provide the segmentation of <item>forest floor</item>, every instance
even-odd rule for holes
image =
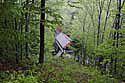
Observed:
[[[0,83],[122,83],[112,78],[111,79],[109,75],[101,75],[96,68],[92,68],[87,66],[83,66],[83,65],[79,63],[74,61],[73,59],[65,58],[59,58],[49,57],[47,61],[42,65],[35,64],[30,67],[26,69],[23,69],[24,67],[23,68],[22,66],[22,70],[20,66],[12,68],[5,66],[10,69],[7,70],[6,68],[5,70],[0,72]],[[1,65],[0,67],[2,67]],[[14,70],[11,70],[12,69]]]

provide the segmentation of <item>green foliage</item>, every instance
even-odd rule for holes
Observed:
[[[103,56],[106,58],[107,57],[108,59],[111,55],[112,53],[113,55],[114,51],[113,49],[114,49],[112,45],[112,41],[111,40],[107,40],[109,41],[105,42],[98,46],[99,47],[95,49],[95,54],[98,56],[102,55]]]
[[[45,15],[46,13],[45,20],[45,59],[46,63],[42,66],[34,65],[33,64],[38,62],[39,48],[39,42],[40,40],[39,35],[40,11],[41,13],[40,6],[40,0],[33,0],[35,1],[33,4],[32,0],[1,0],[0,5],[0,61],[2,59],[15,61],[17,53],[22,64],[27,65],[25,66],[32,65],[32,69],[29,71],[21,72],[21,74],[17,73],[12,73],[11,75],[7,72],[0,73],[4,79],[3,83],[29,83],[27,82],[34,83],[40,83],[48,81],[48,83],[72,83],[81,82],[98,83],[112,83],[112,80],[117,83],[115,79],[109,77],[114,77],[119,79],[124,80],[124,75],[125,55],[124,57],[125,51],[125,44],[124,31],[125,33],[124,26],[122,20],[122,18],[124,22],[124,17],[125,5],[121,10],[120,27],[119,31],[115,29],[116,23],[114,23],[118,21],[116,15],[118,14],[117,5],[117,1],[112,1],[110,7],[108,11],[108,5],[110,0],[105,0],[104,4],[102,4],[104,0],[50,0],[46,0]],[[112,62],[110,65],[109,63],[110,68],[103,76],[94,68],[89,68],[83,67],[78,63],[76,63],[71,60],[65,59],[61,59],[57,60],[49,57],[50,53],[53,49],[54,35],[54,30],[60,25],[64,33],[71,35],[71,39],[75,39],[79,33],[80,35],[80,39],[81,47],[79,53],[84,62],[88,56],[90,60],[90,65],[93,65],[96,57],[103,56],[104,60],[100,63],[103,64],[107,62]],[[119,40],[112,40],[114,36],[114,33],[119,33]],[[28,52],[29,56],[25,56],[26,54],[26,43],[28,43]],[[116,70],[116,74],[114,74],[114,68],[116,64]],[[115,45],[118,41],[118,47]],[[77,50],[76,48],[72,48],[70,49]],[[99,14],[99,13],[100,10],[103,13]],[[26,1],[30,1],[27,4]],[[100,24],[99,21],[99,16],[100,17]],[[100,44],[97,46],[97,42]],[[111,61],[111,57],[113,60],[113,62]],[[118,61],[115,63],[115,59]],[[107,17],[107,23],[106,20],[106,15]],[[16,48],[18,44],[18,49]],[[99,36],[99,39],[96,37]],[[49,58],[48,61],[46,58]],[[109,13],[107,16],[107,12]],[[10,77],[6,79],[6,77]],[[25,30],[28,29],[28,31]],[[100,25],[100,30],[99,28]],[[104,28],[105,25],[105,30]]]
[[[5,78],[3,82],[2,80],[1,83],[30,83],[28,82],[33,83],[38,83],[37,80],[38,79],[34,76],[30,75],[24,76],[24,74],[19,74],[15,72],[12,74],[11,75],[8,71],[8,73],[9,74],[7,79],[6,76],[3,78]],[[2,74],[3,75],[6,75],[6,72]]]
[[[30,70],[24,71],[12,72],[14,73],[10,72],[1,72],[0,75],[2,75],[2,78],[1,83],[30,83],[28,82],[33,83],[42,83],[46,82],[51,83],[74,83],[78,82],[85,83],[83,82],[88,83],[113,83],[113,79],[114,81],[114,83],[118,83],[117,82],[115,79],[111,78],[107,75],[102,75],[94,68],[85,67],[82,65],[76,62],[72,59],[63,58],[65,59],[59,58],[54,58],[50,56],[48,62],[49,63],[45,63],[42,65],[36,65],[34,64]]]

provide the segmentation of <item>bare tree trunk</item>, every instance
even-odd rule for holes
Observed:
[[[102,36],[102,41],[103,43],[105,31],[107,23],[109,13],[111,2],[113,0],[110,0],[108,6],[108,8],[105,20],[104,29]]]
[[[41,0],[41,11],[40,24],[40,52],[39,59],[39,63],[42,64],[44,63],[44,29],[45,15],[45,0]]]
[[[36,3],[35,2],[35,0],[32,0],[32,4]]]
[[[118,13],[116,15],[116,21],[115,28],[116,32],[114,32],[114,40],[116,40],[116,42],[114,42],[115,49],[116,48],[120,47],[119,46],[119,34],[118,30],[120,29],[120,24],[121,14],[120,16],[121,12],[121,0],[118,1],[118,0],[117,1],[117,6],[118,4],[117,9],[118,7]],[[115,55],[117,55],[116,59],[115,57],[114,68],[114,74],[118,73],[116,72],[117,68],[117,59],[118,55],[117,51]]]
[[[16,64],[19,64],[19,47],[18,43],[20,42],[17,41],[15,45],[16,47]],[[18,30],[17,25],[17,21],[15,17],[14,19],[15,26],[16,36],[17,39],[17,32]]]
[[[82,48],[81,49],[82,53],[81,51],[83,59],[82,62],[84,66],[85,63],[85,58],[86,54],[85,41],[83,39],[85,39],[83,35],[82,43]],[[85,28],[87,15],[86,15],[83,20],[84,21],[82,29],[83,34],[85,32]]]
[[[99,37],[100,33],[100,28],[101,16],[101,11],[103,10],[100,10],[100,13],[98,17],[98,26],[97,39],[97,48],[99,44],[99,40],[100,36]]]
[[[123,2],[121,6],[121,8],[124,6],[125,0],[123,0]]]
[[[101,1],[99,0],[99,7],[98,14],[99,12],[98,21],[98,25],[97,38],[97,48],[100,42],[100,31],[101,21],[102,11],[104,4],[105,0]]]
[[[26,11],[25,15],[26,22],[25,29],[26,34],[28,31],[29,26],[28,25],[29,21],[28,12],[28,7],[26,8],[27,12]],[[28,42],[26,42],[25,46],[26,56],[28,56]],[[26,5],[30,4],[29,3],[29,0],[26,0]],[[27,34],[26,35],[26,41],[27,39]]]

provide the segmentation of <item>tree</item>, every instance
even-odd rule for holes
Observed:
[[[101,0],[97,1],[98,5],[99,5],[98,8],[98,15],[99,13],[98,18],[98,25],[97,38],[97,48],[100,43],[100,33],[101,25],[101,21],[102,13],[105,1],[106,0],[100,1]]]
[[[44,29],[45,15],[45,0],[41,0],[41,10],[40,23],[40,49],[39,62],[40,64],[44,63]]]
[[[29,15],[28,11],[29,7],[28,9],[29,0],[26,0],[26,10],[25,17],[26,21],[24,22],[26,23],[25,26],[25,32],[28,33],[29,31]],[[29,49],[28,44],[28,42],[26,42],[25,46],[26,56],[28,56]],[[26,34],[26,36],[26,41],[28,38]]]
[[[120,25],[121,15],[121,0],[118,1],[118,0],[117,1],[117,8],[116,19],[115,26],[114,27],[116,31],[115,30],[113,39],[116,40],[113,44],[114,47],[118,49],[119,45],[119,31],[117,31],[121,29]],[[116,51],[115,54],[117,56],[114,61],[114,73],[116,74],[117,65],[118,51]]]
[[[102,34],[102,43],[104,39],[104,35],[106,27],[109,14],[111,2],[113,0],[110,0],[108,6],[105,19],[104,29],[103,27],[104,30]]]

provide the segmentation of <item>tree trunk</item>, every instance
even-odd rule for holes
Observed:
[[[98,21],[98,25],[97,38],[97,48],[100,43],[100,34],[101,22],[102,11],[105,1],[106,0],[101,1],[99,0],[99,7],[98,14],[99,12]]]
[[[104,29],[102,36],[102,43],[103,43],[105,31],[107,23],[109,13],[111,2],[113,0],[110,0],[108,6],[108,8],[105,20]]]
[[[23,59],[23,43],[21,41],[20,46],[20,56],[22,62]],[[22,21],[23,19],[21,17],[20,28],[21,36],[23,33],[23,26]],[[23,12],[21,12],[21,16],[23,17]]]
[[[118,13],[116,15],[116,20],[115,29],[116,31],[114,36],[114,40],[116,40],[115,45],[114,43],[115,48],[118,48],[119,46],[119,34],[118,30],[120,29],[120,22],[121,14],[120,16],[121,12],[121,0],[118,1],[118,0],[117,1],[117,3],[118,7],[117,5],[118,11]],[[117,72],[116,69],[117,71],[117,61],[118,53],[116,52],[117,57],[115,58],[114,69],[114,74],[118,73]]]
[[[18,45],[19,47],[18,42],[19,44],[18,40],[15,45],[16,47],[16,64],[19,64],[19,50]],[[17,22],[15,17],[14,21],[15,25],[16,37],[17,39],[17,33],[18,29],[17,28]]]
[[[39,63],[42,64],[44,63],[44,29],[45,15],[45,0],[41,0],[41,11],[40,24],[40,52],[39,59]]]
[[[26,34],[28,31],[28,27],[29,29],[28,24],[29,19],[28,16],[28,7],[26,7],[27,13],[26,11],[25,16],[26,21],[25,30]],[[28,56],[28,42],[26,42],[25,46],[26,56]],[[26,5],[30,4],[29,3],[29,0],[26,0]],[[27,39],[27,33],[26,35],[26,41]]]

